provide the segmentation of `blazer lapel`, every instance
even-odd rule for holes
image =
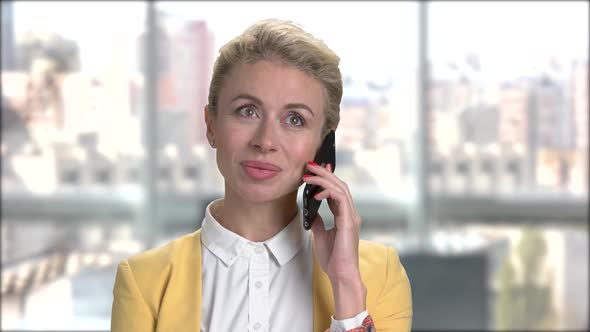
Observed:
[[[313,261],[313,285],[314,311],[313,309],[314,332],[323,332],[330,327],[331,321],[331,316],[335,309],[332,291],[331,284],[327,276],[321,268],[317,259],[315,252],[315,247],[313,238],[313,234],[311,237]]]
[[[199,230],[193,233],[190,243],[179,250],[178,272],[174,273],[171,280],[167,281],[167,286],[164,291],[166,295],[162,300],[159,311],[156,331],[160,332],[169,331],[200,331],[202,292],[202,277],[201,234]]]
[[[195,331],[200,331],[201,312],[202,292],[202,255],[201,232],[200,228],[195,234],[195,238],[194,242],[196,247],[193,249],[195,253],[197,264],[194,264],[195,270],[190,273],[196,276],[196,293],[194,305],[195,307],[195,318],[194,325]]]

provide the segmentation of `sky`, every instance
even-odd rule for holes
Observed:
[[[377,77],[388,72],[412,72],[418,60],[417,2],[392,2],[380,1],[370,2],[248,1],[230,2],[185,1],[171,2],[158,3],[158,8],[175,17],[179,22],[204,19],[215,35],[216,49],[242,31],[257,19],[271,17],[290,19],[302,24],[304,28],[326,42],[342,59],[341,67],[343,71]],[[548,57],[553,56],[559,59],[588,59],[588,3],[583,1],[571,2],[463,2],[432,2],[429,8],[429,54],[432,61],[443,62],[460,59],[468,52],[480,53],[482,65],[498,77],[513,75],[517,72],[538,71]],[[99,65],[105,51],[112,47],[113,35],[131,42],[143,28],[145,4],[141,2],[36,2],[16,1],[15,6],[15,28],[17,32],[34,27],[46,27],[80,41],[83,57],[82,62],[87,66]]]

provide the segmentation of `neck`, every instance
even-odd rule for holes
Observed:
[[[211,211],[214,218],[225,228],[253,242],[262,242],[271,238],[287,226],[297,214],[298,207],[296,201],[297,191],[291,193],[272,201],[260,202],[255,202],[247,201],[226,190],[225,198],[212,206]]]

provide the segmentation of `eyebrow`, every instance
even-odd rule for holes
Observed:
[[[264,103],[258,98],[249,94],[239,94],[230,101],[233,102],[239,99],[247,99],[253,101],[253,102],[262,106]],[[290,103],[285,106],[286,109],[304,109],[311,113],[311,115],[315,117],[314,113],[310,107],[303,103]]]

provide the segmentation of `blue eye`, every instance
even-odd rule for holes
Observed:
[[[296,126],[303,126],[305,125],[305,121],[304,120],[300,115],[296,114],[289,114],[289,117],[288,115],[287,120],[288,124]]]
[[[251,105],[246,105],[238,108],[236,111],[240,116],[247,117],[254,117],[256,114],[256,109]]]

